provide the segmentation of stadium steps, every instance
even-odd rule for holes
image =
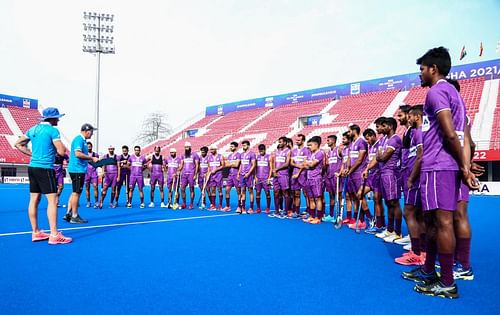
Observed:
[[[400,92],[399,92],[386,109],[381,116],[386,117],[393,117],[395,112],[398,110],[400,105],[405,104],[404,101],[408,95],[410,91],[402,91]],[[376,119],[377,117],[373,118]]]
[[[479,104],[479,109],[473,121],[471,132],[472,139],[477,142],[477,150],[486,150],[490,149],[490,143],[495,114],[495,110],[497,107],[497,100],[499,89],[499,79],[492,80],[486,80],[483,87],[481,97]]]
[[[338,101],[339,100],[334,100],[332,101],[326,105],[324,109],[319,113],[321,114],[327,114],[331,109]]]
[[[7,125],[12,133],[10,134],[19,135],[17,136],[23,135],[23,133],[17,124],[8,108],[6,107],[2,107],[1,109],[0,107],[0,112],[4,119]]]
[[[265,112],[260,116],[249,124],[240,130],[240,132],[245,132],[249,129],[254,125],[263,119],[274,111],[273,107],[272,109],[269,110]]]

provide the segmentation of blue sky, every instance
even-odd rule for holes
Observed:
[[[65,1],[61,0],[41,1],[3,0],[0,4],[0,36],[3,42],[0,46],[0,93],[37,98],[42,106],[58,106],[66,115],[60,127],[67,136],[72,137],[83,122],[94,120],[95,58],[81,51],[82,11],[97,11],[116,14],[116,55],[103,57],[101,101],[101,144],[132,144],[144,114],[157,110],[165,110],[174,126],[203,111],[204,106],[416,71],[415,59],[431,47],[442,45],[449,48],[455,64],[500,58],[495,49],[500,37],[498,18],[500,14],[500,1],[328,1],[320,0],[298,1],[234,1],[212,0],[175,1],[147,0],[132,3],[114,0]],[[469,55],[460,63],[458,57],[463,44]],[[483,58],[478,57],[480,41],[485,48]]]

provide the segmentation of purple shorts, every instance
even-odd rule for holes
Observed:
[[[124,185],[124,184],[128,186],[128,184],[130,181],[130,173],[126,172],[122,172],[121,171],[120,176],[117,181],[117,186],[122,187],[120,186]]]
[[[235,175],[229,175],[226,180],[226,186],[229,187],[233,187],[238,188],[240,187],[240,183],[237,178],[237,177],[236,173]]]
[[[241,176],[240,174],[241,188],[245,188],[252,189],[254,188],[254,183],[255,177],[253,174],[248,176],[249,177],[245,179],[243,173]]]
[[[64,173],[62,169],[58,170],[56,170],[55,175],[56,175],[56,179],[58,186],[60,186],[64,184]]]
[[[168,177],[167,175],[166,185],[168,190],[175,190],[175,185],[177,185],[177,177],[175,177],[176,179],[174,184],[174,177],[173,175],[169,175]]]
[[[195,181],[194,174],[182,174],[181,176],[181,180],[180,184],[182,188],[184,188],[189,185],[191,188],[195,186]]]
[[[371,191],[375,193],[380,193],[382,192],[380,184],[380,173],[378,172],[374,173],[370,173],[367,179],[366,186],[369,187],[370,187]]]
[[[105,175],[103,181],[103,187],[107,187],[111,186],[114,189],[116,187],[117,181],[117,173],[105,173]]]
[[[337,179],[338,177],[336,176],[334,176],[331,178],[326,177],[325,180],[325,187],[326,191],[333,194],[337,193]],[[339,187],[338,189],[340,190],[342,189],[340,181],[340,178],[339,181]]]
[[[360,173],[352,173],[348,178],[347,188],[347,192],[350,193],[357,194],[357,193],[362,186],[363,181],[362,177]]]
[[[198,183],[198,187],[201,189],[202,189],[204,184],[205,176],[206,172],[205,174],[200,173],[198,176],[197,183]]]
[[[164,178],[163,173],[151,173],[150,182],[150,184],[151,186],[156,185],[163,186],[164,184]]]
[[[278,176],[273,178],[273,189],[274,191],[281,190],[285,190],[289,189],[290,185],[289,184],[289,177],[288,175],[284,175],[278,174]]]
[[[219,172],[218,173],[212,174],[207,184],[208,187],[217,187],[222,188],[223,184],[222,172]]]
[[[257,180],[255,188],[258,193],[263,189],[267,192],[271,191],[270,190],[270,186],[267,181],[267,177],[266,179],[258,179],[257,177]]]
[[[137,183],[137,185],[139,190],[142,190],[144,186],[144,177],[139,175],[131,175],[130,177],[129,188],[132,189],[134,188]]]
[[[468,186],[466,186],[463,182],[460,184],[459,195],[458,201],[461,202],[459,201],[469,202],[469,194],[470,190]]]
[[[323,196],[323,182],[322,178],[314,178],[312,179],[307,179],[307,185],[308,197],[311,198],[318,198]]]
[[[301,190],[305,188],[307,184],[307,180],[304,174],[302,174],[297,178],[291,178],[291,188],[294,192],[295,191]]]
[[[420,184],[420,180],[418,177],[415,181],[411,190],[408,187],[407,183],[408,179],[411,174],[411,172],[403,172],[401,178],[401,186],[403,187],[404,203],[406,205],[411,205],[416,207],[421,208],[421,201]]]
[[[94,185],[97,185],[98,181],[98,177],[96,172],[90,173],[87,172],[85,175],[85,178],[84,182],[87,186],[88,185],[91,183]]]
[[[399,200],[400,198],[400,187],[399,185],[397,176],[394,174],[389,173],[387,174],[381,174],[380,177],[380,182],[382,190],[382,194],[383,198],[387,201],[394,200]]]
[[[460,180],[458,175],[458,171],[422,171],[420,177],[421,199],[423,211],[435,210],[438,209],[451,211],[455,211],[457,207],[457,200],[459,200]]]

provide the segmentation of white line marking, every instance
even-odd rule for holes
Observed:
[[[200,216],[179,218],[166,219],[156,220],[143,221],[123,223],[110,224],[91,226],[83,226],[71,228],[67,228],[59,229],[61,231],[65,231],[80,230],[98,228],[114,227],[118,226],[139,225],[146,224],[167,222],[178,221],[184,221],[198,219],[204,219],[217,217],[234,216],[240,214],[234,213],[230,214],[225,214],[204,216]],[[0,234],[0,237],[7,236],[13,236],[18,235],[31,234],[33,231],[27,231],[23,232],[18,232],[6,233]]]

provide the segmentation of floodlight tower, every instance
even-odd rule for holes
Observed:
[[[99,152],[99,108],[100,86],[100,54],[114,54],[115,52],[113,32],[114,28],[113,22],[114,18],[114,14],[107,14],[91,12],[83,12],[83,27],[84,31],[83,36],[83,52],[95,54],[97,58],[96,81],[96,93],[95,116],[95,127],[98,129],[95,135],[95,152]]]

